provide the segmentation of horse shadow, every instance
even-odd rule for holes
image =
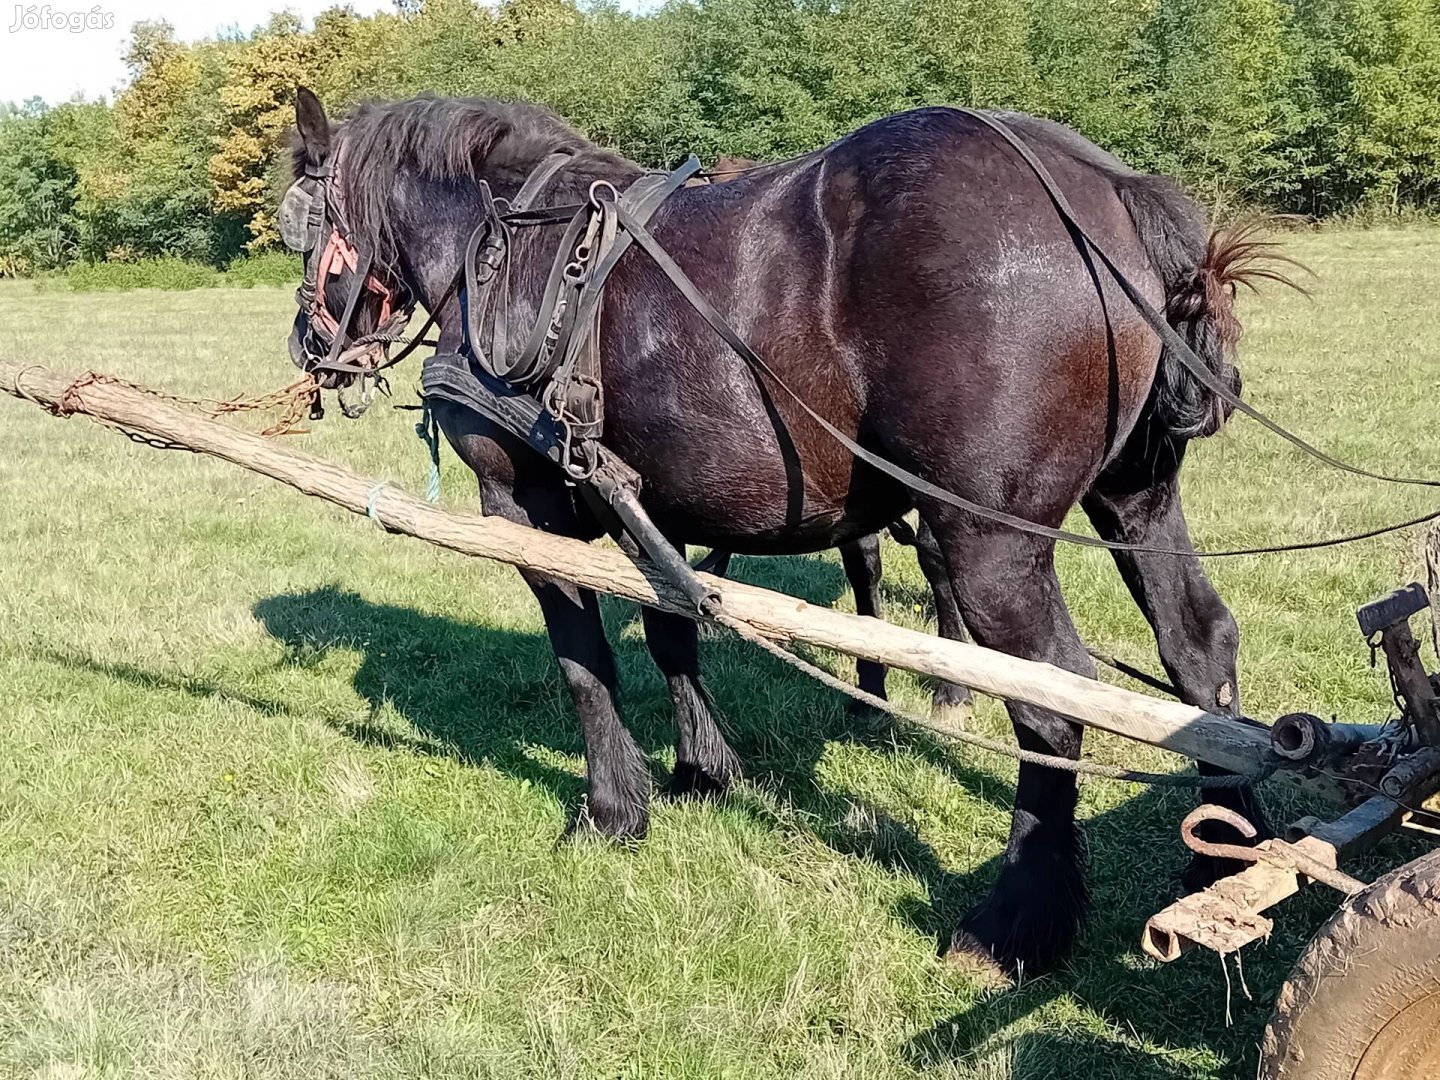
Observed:
[[[1086,821],[1092,881],[1091,918],[1073,957],[1058,973],[979,998],[968,1008],[914,1035],[899,1052],[918,1069],[999,1055],[1009,1077],[1177,1077],[1195,1075],[1174,1056],[1185,1051],[1251,1059],[1269,1008],[1242,1002],[1240,989],[1214,958],[1193,956],[1164,967],[1140,960],[1136,946],[1144,919],[1173,900],[1186,854],[1177,841],[1176,824],[1194,803],[1192,792],[1151,788]],[[549,790],[563,806],[579,806],[584,780],[556,756],[582,756],[583,742],[545,634],[487,627],[371,600],[336,587],[263,598],[253,610],[269,633],[288,647],[290,664],[312,664],[339,647],[360,653],[353,687],[371,706],[368,719],[327,721],[361,743],[486,765]],[[895,917],[944,946],[952,929],[998,875],[1000,853],[970,872],[954,873],[912,826],[861,795],[813,782],[820,756],[836,741],[900,750],[921,757],[970,794],[1008,813],[1014,794],[1012,782],[925,733],[895,728],[732,637],[705,631],[702,648],[707,679],[731,742],[745,763],[752,784],[730,795],[729,804],[777,829],[804,828],[834,849],[918,881],[925,897],[896,907]],[[643,644],[634,605],[607,599],[602,612],[615,651],[627,724],[648,755],[666,754],[674,739],[670,697]],[[829,559],[735,560],[734,576],[820,604],[830,604],[847,589],[841,568]],[[1123,1009],[1128,1032],[1020,1032],[1030,1015],[1065,994],[1106,1012]],[[1319,914],[1287,921],[1246,974],[1256,1002],[1268,1002]],[[1134,872],[1136,850],[1145,851],[1143,874]],[[1063,1074],[1048,1071],[1057,1059],[1071,1063]]]

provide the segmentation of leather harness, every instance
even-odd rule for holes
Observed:
[[[325,358],[313,357],[307,370],[348,372],[371,378],[413,352],[458,289],[465,305],[465,341],[459,354],[436,353],[425,360],[421,383],[426,401],[446,400],[480,413],[562,469],[630,553],[644,553],[701,612],[712,610],[718,597],[656,528],[639,504],[640,476],[601,443],[604,398],[599,369],[599,323],[604,284],[622,256],[635,244],[645,251],[685,299],[763,383],[777,389],[856,458],[915,492],[1016,531],[1107,550],[1180,556],[1220,557],[1309,549],[1380,535],[1439,517],[1440,512],[1360,534],[1310,543],[1206,552],[1111,541],[1050,527],[965,499],[871,452],[812,408],[742,338],[649,232],[647,222],[667,197],[700,173],[694,156],[672,173],[646,173],[621,194],[607,180],[592,183],[585,203],[531,210],[530,203],[572,155],[558,151],[538,163],[512,201],[495,198],[485,180],[478,183],[484,217],[468,240],[462,265],[419,333],[396,356],[366,366],[355,361],[357,348],[398,340],[394,325],[346,344],[347,330],[360,295],[367,290],[391,294],[370,276],[373,253],[345,257],[343,231],[329,222],[328,169],[305,173],[318,189],[308,208],[307,244],[328,236],[327,257],[313,260],[296,298],[307,312],[324,296],[315,276],[339,256],[357,275]],[[1080,223],[1053,176],[1025,142],[997,117],[959,108],[1006,140],[1032,170],[1077,246],[1092,253],[1178,362],[1212,393],[1323,463],[1355,474],[1402,484],[1440,486],[1440,481],[1387,476],[1343,462],[1311,445],[1238,397],[1183,340]],[[514,228],[566,225],[545,286],[537,321],[516,349],[508,322],[511,247]],[[403,327],[414,303],[399,306],[383,321]]]

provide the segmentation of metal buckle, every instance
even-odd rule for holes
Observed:
[[[617,189],[608,180],[600,179],[591,183],[588,192],[588,202],[597,209],[603,209],[602,202],[597,195],[600,190],[608,190],[610,194],[609,201],[613,203],[618,202],[619,196]]]

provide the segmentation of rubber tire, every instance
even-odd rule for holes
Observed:
[[[1438,849],[1384,876],[1353,898],[1313,937],[1281,990],[1261,1047],[1258,1080],[1350,1080],[1375,1036],[1407,1007],[1440,991],[1440,853]]]

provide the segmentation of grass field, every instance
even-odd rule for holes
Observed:
[[[719,805],[657,803],[651,837],[637,850],[555,843],[582,791],[581,741],[530,596],[511,571],[407,542],[226,465],[134,446],[111,432],[0,400],[0,983],[0,1076],[79,1077],[831,1077],[1204,1078],[1252,1075],[1258,1039],[1279,981],[1335,900],[1319,888],[1282,906],[1274,939],[1245,953],[1244,981],[1206,954],[1157,968],[1135,947],[1143,919],[1172,899],[1185,857],[1175,829],[1191,797],[1096,781],[1081,790],[1091,849],[1094,915],[1071,962],[1055,975],[1000,993],[936,958],[937,939],[993,879],[1013,789],[1012,765],[852,721],[836,697],[730,639],[703,644],[710,683],[752,779]],[[1440,230],[1296,235],[1290,249],[1316,271],[1312,300],[1276,293],[1246,303],[1245,375],[1250,399],[1349,459],[1440,476],[1434,390],[1440,371]],[[292,377],[282,346],[293,304],[286,290],[68,295],[0,281],[0,354],[77,371],[88,366],[193,395],[259,392]],[[1240,674],[1247,711],[1265,720],[1298,707],[1364,722],[1386,716],[1389,696],[1354,627],[1354,606],[1420,573],[1419,537],[1404,535],[1336,551],[1224,563],[1213,570],[1244,631]],[[1184,490],[1197,539],[1226,547],[1317,536],[1419,512],[1428,496],[1324,473],[1245,421],[1194,450]],[[365,472],[423,491],[426,462],[409,414],[380,407],[361,423],[327,419],[302,445]],[[1084,638],[1153,667],[1149,635],[1104,554],[1065,549],[1060,573]],[[629,717],[661,778],[671,762],[668,697],[644,650],[631,607],[609,604]],[[851,605],[836,558],[740,562],[740,576],[821,602]],[[912,556],[890,547],[887,573],[893,619],[919,626],[931,618]],[[1166,756],[1092,735],[1088,752],[1098,759],[1172,768]],[[473,483],[447,458],[445,502],[473,506]],[[899,697],[919,709],[927,698],[917,680],[891,677]],[[1403,860],[1409,848],[1391,840],[1363,872]],[[1277,819],[1302,811],[1295,796],[1272,790]],[[976,724],[998,734],[1004,714],[986,702]]]

